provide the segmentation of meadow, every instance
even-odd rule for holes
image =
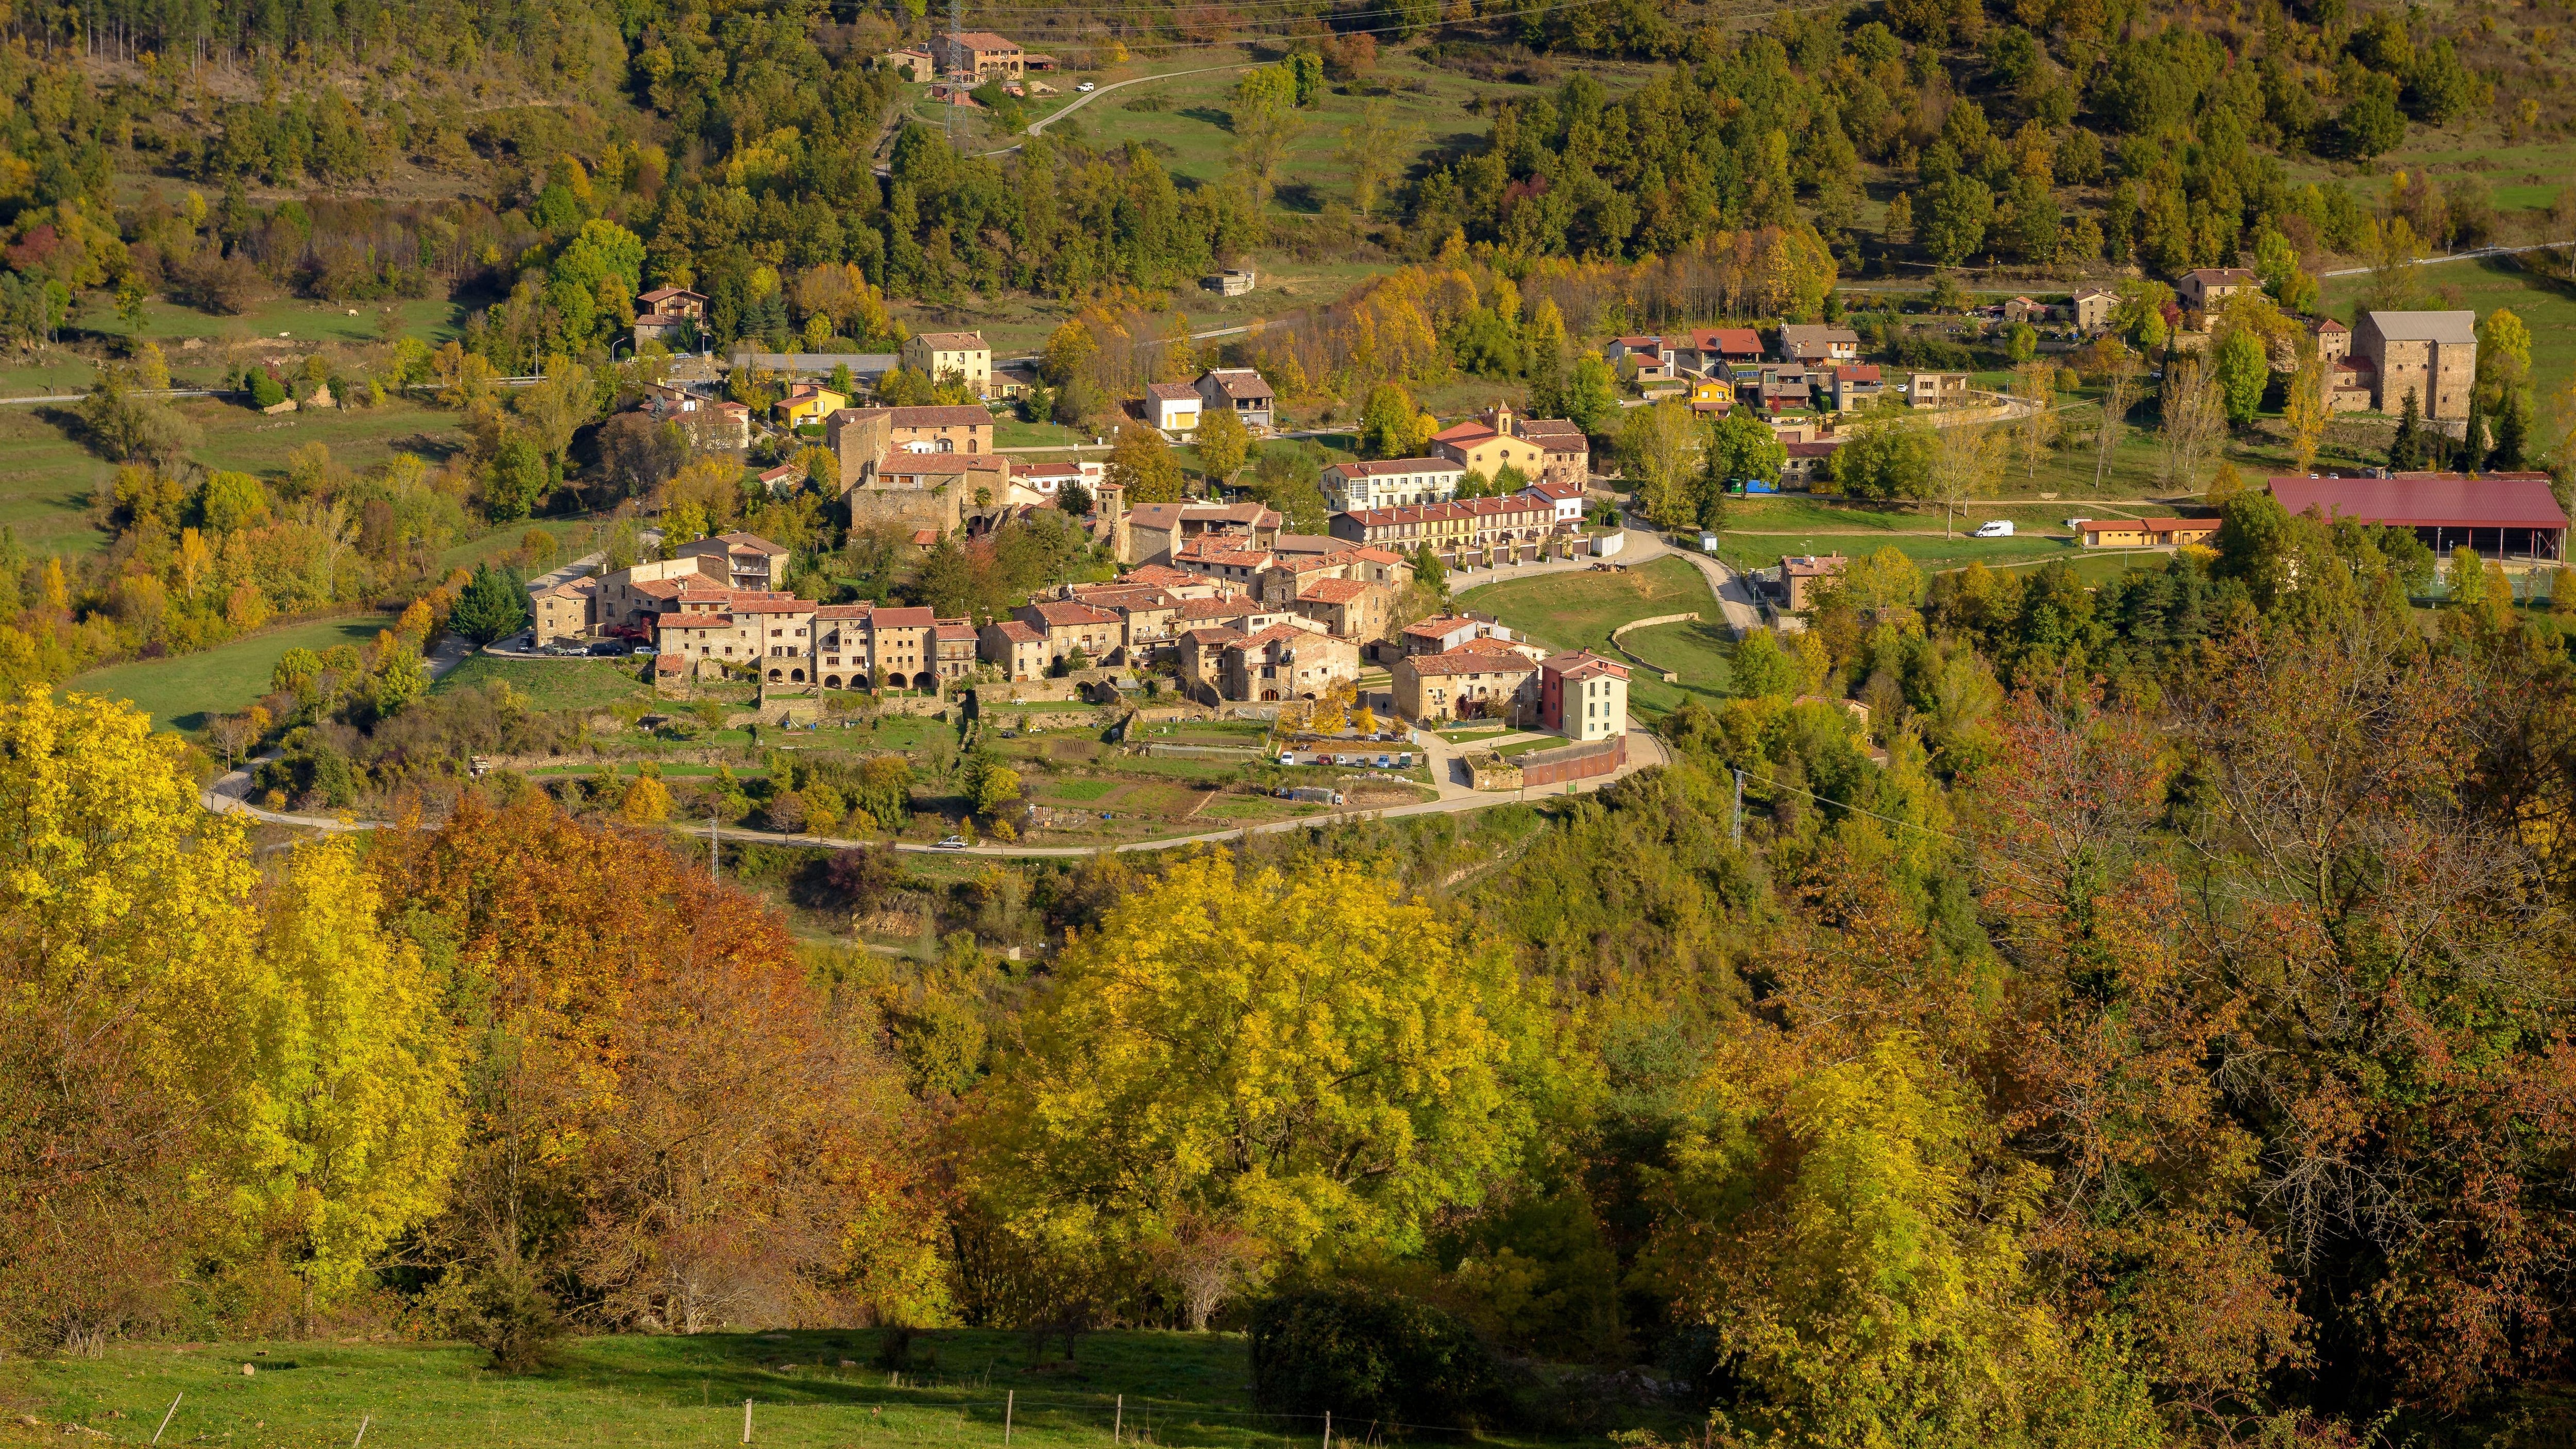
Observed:
[[[369,612],[272,627],[200,652],[108,666],[72,678],[64,690],[128,700],[151,715],[155,728],[196,732],[215,715],[243,709],[269,691],[272,668],[291,649],[325,650],[343,643],[364,648],[393,620],[390,614]]]
[[[1667,684],[1652,672],[1632,670],[1629,695],[1631,709],[1646,716],[1666,713],[1693,697],[1711,703],[1729,693],[1731,647],[1725,642],[1716,602],[1699,570],[1682,558],[1666,557],[1629,569],[1598,573],[1583,571],[1502,581],[1459,592],[1460,604],[1487,613],[1537,641],[1560,648],[1590,648],[1616,659],[1625,657],[1609,640],[1613,629],[1636,619],[1688,612],[1702,613],[1704,629],[1685,624],[1659,626],[1632,634],[1642,656],[1682,675],[1678,684]]]
[[[568,1341],[544,1370],[516,1378],[487,1371],[481,1352],[461,1345],[331,1342],[215,1343],[111,1347],[103,1357],[20,1360],[0,1369],[0,1398],[55,1440],[70,1432],[86,1443],[149,1443],[167,1413],[163,1445],[224,1444],[281,1449],[350,1445],[364,1422],[364,1443],[384,1449],[535,1449],[539,1446],[822,1445],[868,1444],[1050,1449],[1128,1442],[1185,1449],[1282,1449],[1321,1442],[1321,1417],[1259,1413],[1250,1402],[1247,1342],[1241,1334],[1126,1331],[1086,1334],[1060,1359],[1019,1334],[951,1329],[906,1336],[895,1345],[879,1330],[601,1337]],[[1470,1437],[1452,1426],[1406,1426],[1409,1434],[1437,1444]],[[1344,1420],[1336,1435],[1379,1440],[1386,1431]],[[1485,1432],[1474,1437],[1505,1446],[1549,1441]],[[743,1440],[744,1401],[751,1402],[751,1437]],[[36,1437],[21,1420],[0,1433]]]

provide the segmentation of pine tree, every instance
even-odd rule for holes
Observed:
[[[2491,435],[2486,419],[2484,399],[2473,388],[2470,395],[2470,405],[2459,451],[2459,464],[2465,471],[2481,468],[2489,450]]]
[[[2493,451],[2486,461],[2486,466],[2497,471],[2517,471],[2527,466],[2528,422],[2525,410],[2526,404],[2520,389],[2508,387],[2502,396],[2496,428]]]
[[[2398,424],[2389,446],[2388,465],[2393,472],[2417,469],[2421,461],[2422,443],[2420,436],[2418,397],[2411,388],[2405,395]]]

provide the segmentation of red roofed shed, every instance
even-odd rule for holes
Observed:
[[[2488,558],[2563,562],[2569,520],[2551,491],[2548,475],[2539,473],[2467,475],[2417,473],[2385,478],[2274,477],[2268,481],[2273,497],[2293,516],[2314,510],[2319,516],[2410,528],[2439,554],[2466,543]]]

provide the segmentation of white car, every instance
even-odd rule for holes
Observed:
[[[2015,524],[2010,520],[1992,520],[1978,526],[1973,536],[1980,538],[2007,538],[2015,536]]]
[[[1085,93],[1091,92],[1096,88],[1093,82],[1085,81],[1077,84],[1075,88],[1078,92]]]
[[[937,842],[937,848],[949,850],[962,850],[967,848],[967,842],[963,837],[954,835],[944,838]]]

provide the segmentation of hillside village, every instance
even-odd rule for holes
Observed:
[[[1599,466],[1583,426],[1498,405],[1429,433],[1427,454],[1329,463],[1318,481],[1331,509],[1322,533],[1296,533],[1278,511],[1239,495],[1132,503],[1108,464],[1079,456],[1028,462],[996,448],[996,415],[1043,381],[970,331],[909,336],[897,353],[859,356],[738,355],[699,384],[652,384],[636,405],[716,450],[748,448],[754,433],[818,436],[833,458],[830,487],[850,529],[893,525],[920,551],[992,533],[1037,509],[1064,509],[1119,571],[1108,582],[1059,584],[992,618],[936,617],[928,608],[804,600],[780,591],[785,548],[745,532],[679,542],[667,560],[547,584],[535,593],[530,643],[540,650],[626,639],[651,656],[657,685],[746,676],[771,695],[948,691],[1066,679],[1132,689],[1156,673],[1210,709],[1315,701],[1357,686],[1364,664],[1390,671],[1380,705],[1411,725],[1487,716],[1593,739],[1626,731],[1624,707],[1569,718],[1550,704],[1577,680],[1625,681],[1628,665],[1585,652],[1551,656],[1494,624],[1421,617],[1415,578],[1565,563],[1614,568],[1636,498]],[[1781,446],[1770,475],[1728,479],[1737,494],[1831,488],[1837,453],[1863,424],[1897,406],[1956,423],[2011,413],[2012,399],[1971,387],[1969,373],[1891,369],[1864,358],[1861,334],[1846,325],[1790,324],[1612,336],[1598,350],[1638,408],[1679,400],[1704,424],[1749,415]],[[2306,317],[2304,348],[2332,372],[2318,387],[2328,412],[2404,410],[2434,432],[2463,430],[2478,362],[2475,313],[2365,311],[2357,328]],[[2407,484],[2273,479],[2276,495],[2329,516],[2419,529],[2436,552],[2462,541],[2507,560],[2561,558],[2565,525],[2540,474],[2497,474],[2491,484],[2463,487],[2453,475],[2400,474]],[[2109,337],[2122,309],[2165,307],[2179,357],[2206,352],[2212,327],[2238,294],[2259,295],[2260,281],[2246,269],[2192,269],[2166,296],[2091,288],[2052,304],[2018,296],[1989,308],[1987,324],[2030,332],[2064,354]],[[1209,367],[1189,382],[1148,384],[1120,423],[1171,447],[1193,444],[1220,412],[1252,440],[1295,433],[1257,368]],[[2068,519],[2084,549],[2207,547],[2216,518]],[[1764,611],[1788,629],[1849,562],[1838,555],[1788,557],[1758,574]],[[668,288],[637,297],[637,344],[685,334],[706,298]],[[724,396],[721,372],[754,368],[778,377],[782,390],[768,417]],[[870,401],[906,371],[971,400],[918,405]],[[785,465],[760,476],[770,486],[816,487]]]
[[[1533,1449],[2335,1449],[2576,1444],[2576,588],[2563,588],[2576,461],[2576,0],[1681,3],[1000,5],[88,0],[0,12],[0,1442],[540,1449],[583,1443],[1223,1449],[1434,1443]]]

